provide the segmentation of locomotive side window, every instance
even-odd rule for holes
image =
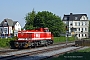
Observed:
[[[45,32],[49,32],[48,28],[47,30],[46,28]]]
[[[49,32],[49,29],[48,28],[44,28],[45,33],[46,32]]]
[[[40,38],[40,34],[36,33],[36,38]]]

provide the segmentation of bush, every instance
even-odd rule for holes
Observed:
[[[65,42],[66,42],[66,37],[65,36],[61,36],[59,37],[54,37],[54,43]],[[75,40],[75,37],[67,37],[67,41],[70,42]]]
[[[8,39],[4,38],[0,38],[0,47],[10,47],[10,41],[11,41],[15,40],[14,36],[13,38],[6,38]]]

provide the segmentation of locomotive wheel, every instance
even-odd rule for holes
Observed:
[[[26,44],[25,44],[24,48],[28,48],[29,47],[28,43]]]
[[[36,42],[36,46],[40,45],[38,44],[40,43]]]
[[[37,42],[34,42],[34,46],[36,49],[37,43]]]
[[[48,46],[48,41],[46,41],[45,46]]]
[[[50,44],[53,44],[53,40],[52,41],[51,39]]]
[[[50,39],[48,42],[48,45],[50,45]]]

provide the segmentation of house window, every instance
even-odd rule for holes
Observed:
[[[75,26],[77,26],[77,22],[75,22]]]
[[[6,35],[7,32],[7,28],[4,28],[4,32]]]
[[[86,38],[86,33],[85,36]]]
[[[85,20],[85,17],[83,15],[83,20]]]
[[[71,23],[70,25],[72,26],[74,24]]]
[[[75,17],[75,20],[79,19],[77,18],[79,17]]]
[[[83,38],[83,33],[82,36]]]
[[[79,30],[80,32],[80,27]]]
[[[87,22],[85,22],[85,25],[87,25]]]
[[[4,22],[3,26],[7,26],[9,24],[6,22]]]
[[[0,28],[0,31],[2,31],[2,28]]]
[[[87,31],[87,28],[85,28],[85,31]]]
[[[4,31],[7,31],[7,28],[4,28]]]
[[[75,31],[77,31],[77,28],[75,28]]]
[[[80,38],[80,33],[79,36]]]
[[[83,32],[83,27],[82,30]]]
[[[80,22],[78,22],[78,26],[80,26]]]
[[[64,17],[64,20],[67,20],[67,17]]]
[[[82,25],[83,27],[83,23],[82,21]]]
[[[70,23],[70,27],[71,26],[74,24],[72,22],[68,22]]]

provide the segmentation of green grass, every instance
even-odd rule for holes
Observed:
[[[58,57],[54,57],[50,59],[46,59],[49,60],[90,60],[90,48],[85,48],[87,49],[80,50],[76,52],[68,53],[63,54],[65,55],[61,55]]]
[[[66,37],[64,36],[60,36],[62,37],[54,37],[54,43],[62,42],[66,42]],[[75,41],[75,37],[68,37],[67,40],[68,42],[73,41]]]
[[[53,58],[49,60],[90,60],[90,51],[89,53],[85,52],[75,52],[71,53],[67,54],[69,53],[67,53],[56,58]]]
[[[9,47],[10,45],[10,41],[14,40],[16,38],[6,38],[8,39],[4,38],[0,38],[0,47]]]
[[[90,38],[83,38],[83,40],[90,40]]]
[[[87,49],[80,50],[77,52],[90,52],[90,48],[85,48]]]

